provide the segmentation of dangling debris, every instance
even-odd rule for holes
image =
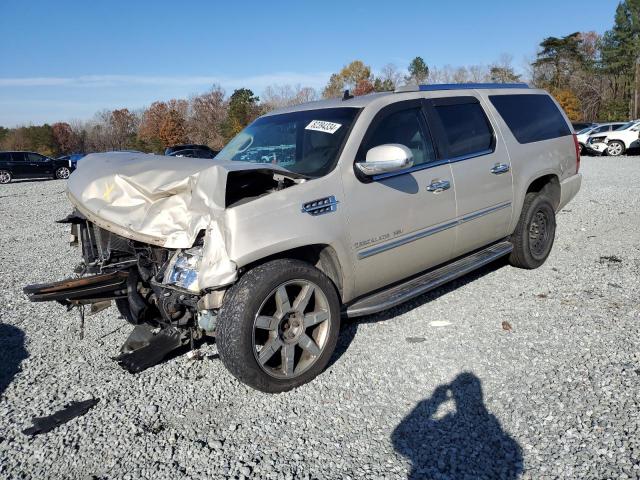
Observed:
[[[163,328],[157,332],[150,326],[146,324],[137,325],[121,349],[121,354],[114,358],[121,366],[131,373],[138,373],[161,362],[169,353],[183,345],[183,340],[180,331],[172,327]]]
[[[51,415],[43,417],[37,417],[33,419],[33,426],[22,431],[25,435],[34,436],[42,433],[46,433],[71,420],[86,413],[98,403],[99,399],[94,398],[85,401],[73,402],[70,403],[61,410]]]

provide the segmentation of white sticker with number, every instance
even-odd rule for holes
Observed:
[[[304,128],[307,130],[311,130],[318,131],[331,134],[335,133],[341,126],[341,124],[326,121],[318,120],[313,120]]]

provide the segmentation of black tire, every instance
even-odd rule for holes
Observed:
[[[58,179],[68,179],[71,172],[69,167],[60,167],[56,169],[55,174],[55,178]]]
[[[283,392],[307,383],[323,371],[335,350],[340,326],[340,302],[334,285],[321,271],[307,263],[291,259],[279,259],[262,264],[245,273],[238,282],[229,289],[224,298],[223,304],[219,312],[216,333],[216,341],[220,358],[227,369],[240,381],[256,389],[269,393]],[[311,355],[297,344],[291,347],[294,351],[298,348],[298,365],[291,363],[294,373],[285,378],[278,378],[269,373],[265,361],[261,364],[258,360],[259,353],[256,340],[258,318],[270,318],[261,314],[267,302],[284,286],[295,293],[293,282],[307,283],[313,286],[313,312],[318,310],[318,298],[322,298],[323,312],[329,318],[317,325],[324,329],[321,339],[315,338],[314,346],[319,347],[318,343],[322,344],[317,355]],[[277,354],[281,354],[282,372],[286,370],[284,358],[286,354],[282,343],[290,332],[283,332],[283,328],[289,328],[289,317],[278,319],[278,311],[272,315],[278,327],[269,329],[268,336],[273,335],[281,346],[273,349],[270,359],[279,361]],[[297,325],[305,337],[316,335],[316,326],[307,327],[303,307],[303,321]],[[298,374],[294,371],[302,365],[304,355],[310,365]],[[315,287],[321,290],[316,295]],[[290,303],[295,308],[296,301]],[[286,321],[286,327],[281,326]]]
[[[624,143],[616,140],[615,140],[608,142],[608,146],[606,150],[605,150],[608,156],[620,156],[625,154],[626,150]]]
[[[556,226],[555,211],[551,199],[542,192],[540,193],[530,193],[526,194],[520,218],[514,232],[511,236],[510,240],[513,245],[513,250],[509,257],[510,264],[518,268],[531,269],[537,268],[545,262],[551,251],[554,242]]]
[[[13,178],[10,172],[5,170],[0,170],[0,184],[7,184],[11,182]]]

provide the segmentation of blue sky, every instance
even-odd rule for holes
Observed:
[[[354,2],[325,0],[320,2],[288,1],[119,1],[80,1],[0,0],[0,125],[10,126],[88,118],[103,108],[140,108],[156,100],[183,98],[204,91],[216,81],[229,93],[241,86],[252,88],[258,96],[267,85],[288,83],[321,88],[331,74],[353,59],[362,59],[376,70],[391,62],[403,69],[414,56],[421,55],[430,66],[489,64],[505,53],[513,55],[515,68],[521,69],[524,62],[535,54],[537,44],[546,36],[593,30],[602,33],[612,25],[617,0],[455,1]]]

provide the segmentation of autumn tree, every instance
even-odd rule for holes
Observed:
[[[69,154],[78,150],[79,144],[79,140],[69,124],[64,122],[60,122],[52,124],[52,134],[58,153],[63,154]]]
[[[164,122],[168,115],[169,109],[166,103],[158,101],[152,103],[149,108],[144,111],[142,117],[138,132],[139,139],[151,150],[157,152],[161,151],[163,143],[160,136],[160,130]]]
[[[554,92],[554,96],[567,115],[571,121],[579,121],[583,120],[581,113],[579,100],[575,94],[571,91],[566,89],[564,90],[558,90]]]
[[[222,149],[225,143],[224,137],[222,133],[222,126],[227,114],[227,103],[224,90],[218,85],[214,85],[208,92],[191,98],[191,113],[188,118],[187,125],[188,134],[191,141],[195,143],[207,145],[213,149],[218,150]]]
[[[135,139],[137,127],[137,117],[127,109],[123,108],[112,111],[108,123],[111,130],[111,147],[115,150],[122,150],[131,147]]]
[[[246,126],[258,116],[260,112],[258,104],[259,99],[250,89],[242,88],[234,91],[229,100],[227,117],[222,126],[222,132],[226,143],[230,140]]]
[[[174,145],[185,143],[186,139],[186,129],[185,120],[182,114],[177,110],[170,108],[160,127],[159,137],[162,142],[164,148]]]
[[[323,91],[323,98],[335,98],[341,96],[346,88],[354,92],[360,82],[362,90],[366,90],[364,81],[372,82],[371,68],[358,59],[345,66],[337,73],[332,74],[327,85]]]

